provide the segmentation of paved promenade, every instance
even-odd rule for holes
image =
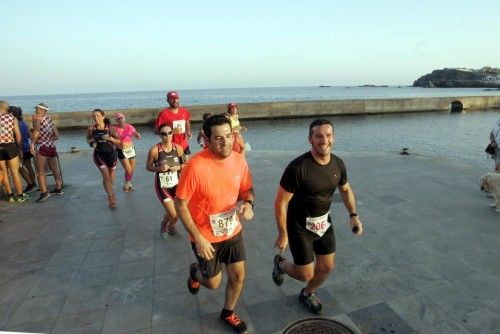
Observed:
[[[36,204],[34,199],[24,204],[14,204],[0,200],[0,330],[8,331],[70,333],[230,333],[217,320],[223,303],[224,289],[212,291],[202,288],[197,296],[190,295],[186,287],[188,267],[194,258],[186,238],[161,240],[158,230],[163,210],[154,193],[153,174],[144,170],[145,155],[138,156],[138,169],[134,177],[137,190],[131,193],[121,192],[123,170],[119,165],[117,185],[118,209],[109,210],[99,174],[91,159],[90,151],[76,154],[63,154],[61,158],[65,185],[65,195],[51,197],[46,203]],[[350,182],[357,196],[358,211],[365,228],[365,236],[358,238],[353,236],[348,226],[348,215],[338,197],[332,208],[337,239],[337,264],[334,272],[318,293],[324,306],[323,317],[339,320],[361,333],[500,333],[500,216],[488,206],[492,200],[479,191],[478,179],[485,169],[439,159],[412,155],[339,153],[347,165]],[[256,192],[255,219],[243,227],[248,257],[246,283],[236,310],[254,333],[280,333],[290,322],[312,316],[299,303],[297,297],[302,285],[287,277],[281,287],[275,286],[271,278],[274,239],[276,235],[273,206],[276,189],[283,169],[290,160],[301,152],[253,152],[248,153]],[[291,260],[288,250],[284,256]]]

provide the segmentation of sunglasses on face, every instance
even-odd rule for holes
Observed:
[[[160,135],[165,137],[173,134],[173,133],[172,129],[171,131],[165,132],[160,132]]]

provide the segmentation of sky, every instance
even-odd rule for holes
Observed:
[[[216,1],[160,1],[50,0],[38,1],[17,0],[0,2],[1,21],[0,96],[157,90],[330,85],[337,86],[370,84],[381,85],[410,85],[419,77],[436,69],[451,67],[480,68],[484,66],[500,67],[500,0],[361,1],[353,0],[298,1],[288,0]]]

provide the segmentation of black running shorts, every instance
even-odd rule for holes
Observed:
[[[201,273],[203,277],[208,278],[214,277],[221,271],[223,262],[225,265],[245,260],[246,256],[241,230],[237,235],[227,240],[220,242],[211,244],[215,251],[213,259],[208,261],[198,256],[195,243],[191,243],[193,251],[198,261]]]
[[[321,238],[305,228],[302,230],[288,231],[288,239],[291,252],[296,265],[306,265],[312,263],[314,260],[314,254],[319,255],[328,255],[336,252],[335,236],[332,225]]]
[[[0,161],[7,161],[11,160],[19,155],[19,151],[16,144],[14,143],[1,143],[0,146]]]

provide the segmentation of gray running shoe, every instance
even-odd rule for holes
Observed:
[[[41,193],[39,198],[36,201],[36,203],[41,203],[46,201],[51,195],[49,192],[43,192],[45,193]]]
[[[168,230],[167,231],[169,236],[174,237],[180,237],[183,235],[177,230],[176,226],[168,226]]]
[[[162,239],[165,240],[166,240],[168,235],[168,231],[167,224],[162,221],[161,225],[160,234]]]
[[[126,182],[128,183],[128,190],[130,191],[134,191],[136,189],[131,182],[131,181]]]
[[[272,277],[274,282],[277,286],[281,286],[283,284],[284,280],[284,275],[285,273],[280,269],[279,264],[280,262],[285,261],[285,258],[283,257],[279,254],[277,254],[274,258],[274,265],[272,273]]]
[[[27,201],[31,197],[27,194],[23,193],[21,195],[17,195],[15,198],[15,202],[20,203]]]
[[[299,295],[299,299],[303,305],[307,307],[310,311],[317,315],[320,314],[322,310],[322,306],[319,298],[316,294],[316,292],[314,292],[308,295],[304,295],[304,289],[302,289]]]

